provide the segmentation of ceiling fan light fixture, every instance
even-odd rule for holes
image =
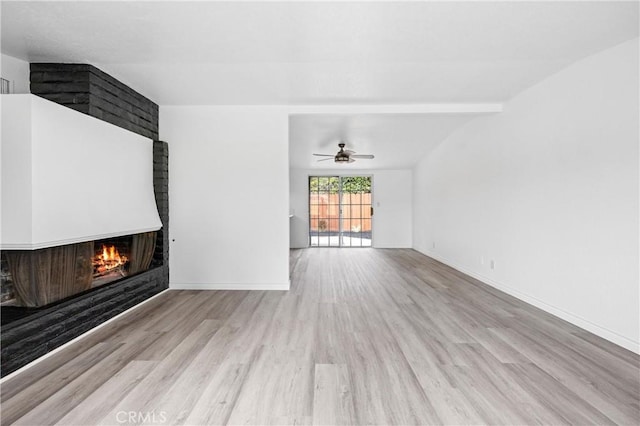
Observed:
[[[345,143],[342,142],[338,144],[339,148],[338,153],[334,156],[330,154],[325,154],[313,153],[312,156],[326,157],[317,161],[325,161],[330,160],[333,156],[335,164],[336,163],[342,164],[347,163],[352,163],[356,161],[354,158],[363,159],[372,159],[375,157],[371,154],[359,155],[355,153],[357,152],[350,150],[345,150]]]
[[[335,162],[338,163],[348,163],[350,159],[348,155],[343,153],[340,153],[335,156]]]

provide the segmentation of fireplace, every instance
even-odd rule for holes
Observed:
[[[0,244],[1,315],[2,319],[0,375],[4,376],[168,288],[168,145],[114,126],[89,114],[98,110],[90,108],[87,115],[32,95],[3,95],[2,122],[2,236]],[[131,89],[118,85],[121,96],[133,102]],[[145,100],[136,100],[136,108],[141,108]],[[126,121],[131,114],[123,112],[120,116]],[[108,185],[102,180],[103,175],[111,177]],[[157,129],[157,106],[153,120]],[[114,80],[110,87],[118,86]]]
[[[93,255],[91,260],[92,266],[92,276],[91,287],[94,288],[130,276],[143,272],[149,269],[154,255],[156,239],[156,231],[96,241],[93,245]]]
[[[65,245],[36,250],[11,250],[2,252],[2,287],[3,325],[23,317],[36,310],[29,308],[44,308],[50,305],[96,288],[148,270],[153,259],[156,242],[156,231],[93,241]],[[4,315],[9,311],[12,315]]]
[[[168,201],[168,146],[166,142],[155,141],[153,145],[154,191],[163,225],[155,234],[153,254],[148,270],[141,272],[131,272],[132,255],[127,247],[133,244],[131,236],[100,239],[92,242],[90,271],[92,284],[89,289],[40,307],[18,306],[15,299],[15,284],[12,278],[6,254],[14,250],[2,250],[1,263],[2,295],[0,311],[2,319],[0,376],[8,374],[102,323],[168,288],[169,274]],[[127,257],[125,264],[112,269],[120,270],[100,274],[100,261],[97,257],[104,253],[103,245],[107,247],[110,258],[112,245],[121,257]],[[122,272],[129,275],[120,278]]]

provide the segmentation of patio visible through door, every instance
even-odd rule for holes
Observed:
[[[315,247],[370,247],[372,239],[372,180],[370,176],[309,176],[309,224],[310,246]]]

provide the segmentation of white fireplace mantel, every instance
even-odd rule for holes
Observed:
[[[1,211],[0,248],[30,250],[157,230],[161,227],[153,190],[153,144],[150,139],[33,95],[1,95],[0,99],[2,112],[1,168]]]

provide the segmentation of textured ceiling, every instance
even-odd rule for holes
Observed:
[[[327,169],[374,169],[402,169],[412,167],[416,161],[426,154],[455,129],[464,124],[479,114],[461,114],[322,114],[292,115],[289,120],[290,162],[294,168]],[[346,142],[346,148],[361,154],[375,154],[374,160],[357,159],[355,163],[347,165],[326,161],[317,162],[319,158],[308,153],[335,154],[339,149],[337,145],[341,141]]]
[[[248,2],[122,1],[110,2],[76,1],[16,2],[2,1],[2,52],[29,61],[89,62],[100,66],[161,104],[294,104],[474,102],[504,101],[525,88],[574,61],[638,35],[638,2]]]
[[[104,1],[2,1],[2,53],[29,61],[77,62],[94,64],[162,105],[237,104],[334,105],[421,105],[435,103],[487,103],[504,101],[577,60],[638,36],[638,2],[582,1],[505,2],[469,1],[332,2]],[[406,167],[474,115],[436,114],[370,114],[325,114],[290,117],[291,164],[295,167],[310,167],[311,152],[334,152],[340,138],[349,138],[356,151],[376,154],[377,158],[369,164],[374,168]]]

